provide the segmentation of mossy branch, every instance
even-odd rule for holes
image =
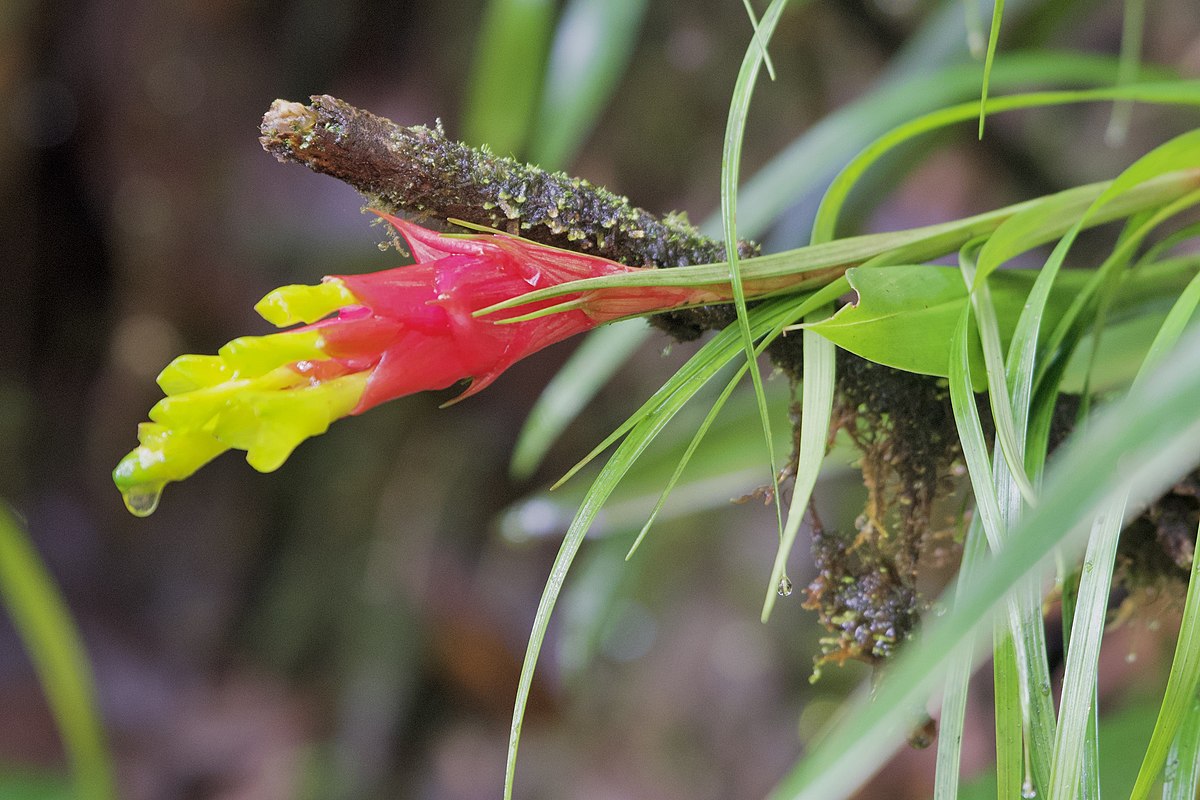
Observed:
[[[681,216],[669,215],[661,220],[622,197],[561,172],[551,172],[448,139],[441,127],[402,126],[330,96],[314,96],[310,106],[277,100],[264,117],[261,129],[263,147],[282,161],[296,162],[350,184],[383,210],[442,220],[454,218],[519,234],[536,242],[593,254],[631,265],[666,267],[723,260],[722,244],[702,235]]]
[[[551,172],[451,140],[439,126],[403,126],[327,95],[313,96],[309,105],[277,99],[262,119],[260,142],[281,161],[298,163],[347,183],[365,196],[372,207],[425,219],[455,219],[508,231],[540,243],[596,255],[634,266],[670,267],[724,261],[724,244],[701,234],[682,214],[668,214],[661,218],[631,204],[628,199],[561,172]],[[704,330],[729,324],[728,309],[695,309],[662,315],[657,324],[679,339],[692,339]],[[739,248],[745,258],[757,254],[757,245],[744,241]]]

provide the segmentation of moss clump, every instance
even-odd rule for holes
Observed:
[[[917,587],[918,565],[932,531],[942,526],[934,525],[935,509],[940,499],[956,496],[960,480],[954,469],[960,453],[945,380],[893,370],[840,351],[832,429],[845,432],[861,453],[860,463],[869,498],[852,536],[820,531],[814,536],[813,553],[819,575],[808,588],[807,606],[817,610],[823,624],[835,635],[823,642],[823,660],[842,661],[852,658],[870,662],[886,657],[909,635],[918,618],[921,604]]]
[[[1149,507],[1122,532],[1114,575],[1114,585],[1122,597],[1119,618],[1125,618],[1164,595],[1183,598],[1195,554],[1197,529],[1200,524],[1200,469],[1187,476]]]

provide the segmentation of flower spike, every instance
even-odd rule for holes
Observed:
[[[416,263],[371,274],[328,276],[318,286],[290,285],[272,291],[254,307],[264,319],[278,327],[297,326],[274,334],[235,338],[212,356],[180,355],[157,378],[166,396],[153,407],[139,431],[139,446],[122,459],[112,475],[131,513],[143,516],[153,512],[165,484],[185,478],[227,449],[243,450],[250,465],[263,473],[279,468],[301,441],[326,431],[336,419],[361,413],[390,399],[470,382],[454,403],[485,388],[513,363],[549,345],[617,319],[731,299],[728,286],[671,286],[588,289],[477,317],[475,313],[536,290],[583,279],[605,277],[645,269],[540,244],[498,232],[447,236],[378,211],[406,240]],[[757,288],[763,293],[779,289],[777,280]]]
[[[244,450],[249,464],[264,473],[277,469],[303,440],[324,432],[334,420],[361,412],[390,399],[471,381],[459,400],[485,388],[514,362],[551,344],[615,318],[584,303],[576,309],[534,320],[497,325],[516,312],[476,320],[474,311],[535,289],[581,278],[609,275],[637,269],[599,258],[559,250],[501,234],[443,235],[390,215],[380,214],[404,237],[417,263],[373,274],[326,277],[318,286],[288,285],[271,292],[254,307],[269,322],[279,327],[298,326],[275,334],[235,338],[213,356],[182,355],[166,367],[157,380],[166,396],[150,410],[150,420],[139,428],[139,446],[122,459],[112,474],[131,513],[151,514],[166,483],[185,478],[227,449]],[[677,289],[669,297],[647,298],[648,311],[676,303]],[[551,305],[545,302],[522,309],[522,313]]]

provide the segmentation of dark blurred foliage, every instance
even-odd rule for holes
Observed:
[[[495,532],[496,515],[530,489],[505,477],[515,433],[541,387],[567,355],[567,345],[520,364],[485,393],[447,411],[436,408],[446,397],[412,397],[339,424],[268,476],[228,454],[169,492],[148,521],[128,516],[108,475],[133,442],[136,425],[159,396],[153,377],[176,353],[211,352],[235,335],[266,331],[250,307],[275,285],[395,265],[347,186],[274,161],[257,144],[257,122],[272,100],[327,92],[404,123],[442,122],[455,135],[482,4],[362,0],[340,3],[207,0],[58,3],[8,0],[0,12],[0,494],[20,511],[79,620],[95,665],[105,719],[127,798],[478,798],[500,793],[512,698],[528,629],[557,542],[510,543]],[[829,670],[815,689],[806,684],[818,633],[797,600],[783,603],[768,627],[756,621],[776,537],[770,511],[743,506],[665,525],[627,566],[627,537],[585,549],[571,603],[552,631],[526,729],[517,779],[522,797],[754,798],[768,791],[862,669]],[[714,210],[728,97],[750,31],[740,2],[652,3],[630,71],[573,170],[658,212],[682,208],[698,218]],[[747,175],[820,116],[861,92],[924,13],[922,4],[821,2],[787,15],[772,49],[780,81],[762,87],[752,115],[744,171]],[[1116,151],[1110,163],[1082,163],[1069,143],[1080,127],[1103,126],[1108,110],[1096,109],[1034,134],[1015,123],[995,123],[986,150],[965,136],[949,143],[880,212],[884,225],[925,223],[1112,173],[1131,151]],[[0,628],[0,774],[8,768],[60,770],[61,753],[38,686],[12,629]],[[539,485],[582,455],[676,367],[687,350],[657,339],[588,410],[539,475]],[[1075,2],[1030,18],[1011,35],[1113,52],[1119,43],[1119,5]],[[1200,62],[1194,6],[1177,0],[1152,14],[1147,51],[1162,62],[1193,71]],[[932,752],[901,761],[875,785],[887,797],[921,797],[932,777]],[[827,525],[862,500],[851,475],[820,489]],[[570,633],[596,639],[594,658],[567,670],[562,647]],[[987,732],[967,758],[974,768],[987,761]],[[806,584],[811,568],[798,562],[792,578]]]

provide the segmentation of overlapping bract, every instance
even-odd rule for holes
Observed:
[[[471,381],[461,399],[486,387],[514,362],[544,347],[613,319],[712,300],[711,294],[684,288],[653,288],[622,292],[601,290],[523,306],[521,314],[575,299],[575,307],[535,319],[497,325],[516,311],[475,318],[476,311],[541,287],[638,270],[601,258],[560,250],[502,234],[446,236],[391,216],[381,214],[405,237],[417,263],[372,274],[328,277],[318,286],[287,286],[270,293],[255,307],[264,318],[280,327],[306,323],[285,332],[233,340],[214,356],[182,355],[165,368],[157,381],[167,396],[150,410],[150,420],[139,427],[139,445],[114,469],[114,479],[132,513],[152,513],[165,483],[184,479],[226,449],[246,450],[248,463],[262,472],[276,470],[305,438],[323,433],[335,419],[361,412],[390,399]]]

